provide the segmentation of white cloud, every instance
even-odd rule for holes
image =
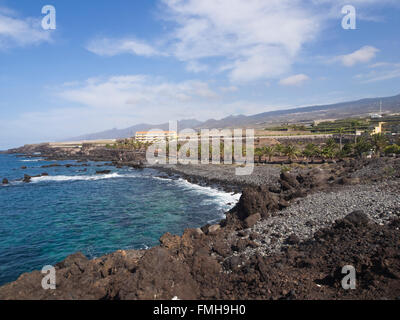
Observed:
[[[137,40],[115,39],[101,39],[93,40],[86,49],[96,54],[112,56],[121,53],[129,53],[137,55],[151,56],[164,52],[185,63],[188,71],[197,73],[212,69],[218,72],[228,72],[231,80],[235,82],[247,82],[260,79],[275,78],[289,71],[292,64],[305,43],[313,40],[319,32],[320,16],[312,14],[311,10],[303,4],[303,0],[221,0],[217,1],[211,0],[160,0],[163,4],[161,15],[174,26],[164,34],[161,48],[157,49],[153,46]]]
[[[186,70],[187,70],[191,72],[197,73],[201,72],[206,71],[209,69],[207,65],[199,63],[198,61],[190,61],[187,63]]]
[[[318,19],[302,6],[300,1],[278,0],[250,0],[246,1],[234,0],[206,1],[185,0],[163,0],[167,11],[167,19],[171,20],[176,24],[176,28],[172,31],[171,51],[180,61],[190,61],[218,57],[224,60],[219,67],[229,71],[229,78],[235,82],[246,82],[259,79],[276,77],[288,71],[296,56],[306,42],[312,40],[318,32]]]
[[[161,78],[142,75],[126,75],[109,77],[94,77],[82,82],[71,81],[49,89],[54,95],[56,106],[39,112],[35,111],[22,113],[16,118],[5,121],[4,127],[0,127],[0,135],[17,144],[54,140],[105,130],[113,127],[124,128],[140,123],[157,124],[175,120],[195,118],[199,120],[206,120],[210,118],[219,119],[231,114],[253,114],[272,109],[267,107],[264,102],[259,102],[235,99],[233,103],[228,94],[218,86],[217,92],[212,88],[210,83],[196,80],[192,80],[177,82],[171,82]],[[74,105],[74,107],[57,107],[57,103],[64,105]],[[237,87],[231,86],[229,92],[235,91]],[[0,144],[7,145],[6,141],[0,140]]]
[[[360,63],[366,63],[370,61],[376,57],[376,55],[380,50],[372,46],[365,46],[355,51],[354,52],[349,54],[336,57],[334,60],[339,61],[345,66],[350,67]]]
[[[307,75],[303,74],[299,74],[297,75],[293,75],[279,81],[279,84],[286,86],[299,86],[303,84],[306,81],[310,79]]]
[[[372,71],[363,74],[359,74],[354,77],[359,80],[363,83],[369,83],[382,81],[400,78],[400,63],[391,63],[381,62],[370,66]]]
[[[21,46],[36,45],[43,42],[49,42],[51,39],[51,31],[41,29],[41,23],[40,19],[30,18],[32,17],[24,18],[17,18],[14,12],[3,8],[0,11],[0,49],[3,49],[16,46]]]
[[[238,91],[238,87],[234,86],[229,86],[227,87],[220,87],[220,90],[225,93],[229,93],[236,92]]]
[[[126,53],[131,54],[142,56],[147,56],[164,55],[148,44],[145,43],[145,42],[134,39],[115,39],[104,38],[92,40],[87,46],[87,50],[98,55],[103,56],[113,56]]]
[[[150,45],[134,39],[128,47],[125,40],[104,39],[93,42],[88,47],[92,52],[102,55],[113,55],[124,52],[140,55],[150,56],[164,53],[186,63],[186,71],[198,73],[211,70],[227,73],[230,80],[236,83],[275,79],[290,72],[292,66],[298,59],[303,47],[316,39],[331,19],[339,19],[343,16],[340,9],[347,1],[338,0],[255,0],[161,0],[159,16],[167,22],[165,32],[157,44]],[[378,52],[376,48],[367,46],[351,54],[334,58],[347,66],[370,61]],[[377,5],[396,5],[396,0],[354,0],[354,5],[363,10],[358,13],[360,19],[371,14],[367,11]]]
[[[166,114],[172,119],[186,117],[200,116],[205,111],[215,113],[214,104],[218,103],[219,95],[210,88],[207,82],[192,80],[177,83],[165,81],[163,79],[141,75],[129,75],[125,76],[117,76],[104,79],[99,78],[89,79],[85,82],[73,88],[63,86],[59,89],[58,94],[63,99],[83,105],[97,110],[101,112],[105,110],[113,110],[136,118],[141,121],[147,121],[154,122],[155,120],[164,122]]]
[[[376,63],[368,66],[368,67],[373,69],[375,68],[379,68],[388,66],[392,65],[391,63],[383,62],[378,62]]]
[[[232,109],[210,86],[208,82],[193,80],[178,82],[170,82],[160,78],[143,75],[127,75],[121,76],[91,78],[81,82],[72,81],[49,89],[54,95],[55,104],[68,105],[74,105],[74,107],[53,107],[48,110],[27,112],[19,114],[17,118],[7,120],[0,128],[0,137],[7,137],[7,139],[0,139],[0,146],[9,146],[6,140],[19,144],[68,138],[82,134],[105,130],[113,127],[124,128],[140,123],[160,124],[173,120],[194,118],[205,120],[209,117],[221,118],[231,113]],[[243,108],[249,106],[245,102]]]

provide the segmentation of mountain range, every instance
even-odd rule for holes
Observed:
[[[210,129],[214,128],[218,129],[225,128],[244,128],[249,127],[260,128],[264,128],[270,125],[282,123],[292,123],[311,122],[316,120],[341,119],[352,117],[365,117],[372,113],[380,113],[380,103],[382,103],[382,113],[400,113],[400,95],[395,96],[372,98],[326,105],[320,105],[281,110],[271,111],[248,116],[243,115],[231,116],[218,120],[212,119],[202,122],[195,119],[191,119],[178,121],[178,131],[188,128],[197,129]],[[65,141],[87,140],[110,139],[128,138],[134,136],[136,132],[154,129],[168,130],[169,123],[157,124],[139,124],[123,129],[114,129],[80,136],[67,139]]]

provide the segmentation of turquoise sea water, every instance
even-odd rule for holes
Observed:
[[[165,179],[158,177],[163,174],[153,169],[138,170],[129,168],[119,169],[105,166],[101,163],[89,162],[90,166],[84,171],[85,167],[64,167],[42,168],[42,166],[56,163],[61,164],[78,164],[73,161],[44,161],[40,159],[19,158],[14,155],[0,155],[0,182],[5,177],[10,181],[10,185],[4,186],[0,185],[0,285],[17,279],[20,274],[54,264],[71,254],[80,251],[92,258],[121,249],[142,249],[156,245],[160,236],[166,232],[181,234],[185,228],[197,227],[222,219],[225,212],[231,208],[238,199],[239,195],[230,194],[210,188],[197,186],[180,179]],[[32,176],[47,172],[49,176],[32,179],[32,183],[27,184],[16,180],[22,178],[26,173]],[[97,175],[96,171],[105,169],[112,170],[110,174]]]

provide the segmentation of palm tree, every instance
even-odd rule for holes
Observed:
[[[337,148],[337,144],[334,139],[330,138],[326,141],[326,146],[333,149]]]
[[[316,145],[312,143],[308,143],[310,144],[307,144],[303,152],[304,156],[308,159],[310,159],[311,158],[313,162],[314,161],[314,157],[318,154],[318,149]]]
[[[340,151],[342,151],[343,147],[342,140],[343,140],[343,136],[345,132],[344,128],[342,127],[338,129],[339,139],[340,139],[339,146]]]
[[[388,141],[385,135],[381,133],[377,134],[372,135],[372,144],[375,152],[378,157],[380,156],[380,154],[388,144]]]
[[[355,144],[354,145],[354,150],[357,155],[357,156],[362,157],[363,153],[370,151],[370,150],[372,147],[371,143],[364,137],[362,136],[357,139]]]
[[[284,146],[281,144],[276,144],[274,147],[275,151],[277,152],[280,157],[284,151]]]
[[[322,154],[325,158],[332,159],[336,155],[337,147],[337,145],[333,138],[331,138],[327,140],[325,147],[324,146],[322,150]]]
[[[296,146],[290,144],[285,147],[283,153],[284,151],[285,157],[286,155],[291,163],[292,161],[292,159],[295,158],[297,159],[297,156],[299,152]]]
[[[361,124],[360,121],[356,120],[352,120],[351,123],[351,127],[353,131],[354,129],[354,133],[356,131],[358,127],[360,127]]]
[[[256,148],[254,153],[257,158],[258,156],[258,163],[261,163],[261,159],[263,155],[264,154],[262,149],[258,148]]]
[[[354,150],[354,144],[350,143],[346,143],[343,147],[342,154],[344,156],[348,156],[352,154],[353,154]]]
[[[326,146],[322,148],[321,152],[322,156],[326,159],[332,159],[334,157],[336,153],[334,149],[328,146]]]
[[[360,124],[359,121],[355,120],[351,121],[351,124],[350,124],[352,132],[354,132],[355,141],[353,142],[357,143],[357,128],[358,128]]]
[[[271,147],[264,147],[263,150],[264,154],[268,156],[268,161],[271,162],[273,155],[274,157],[275,152],[274,148],[270,146]]]

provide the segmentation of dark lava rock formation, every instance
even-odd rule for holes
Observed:
[[[270,256],[255,255],[246,260],[241,257],[231,256],[231,249],[225,241],[225,231],[206,235],[198,230],[187,230],[182,237],[170,235],[164,235],[159,246],[146,251],[119,251],[95,260],[89,260],[80,253],[74,254],[55,266],[57,286],[56,290],[42,290],[41,283],[44,275],[38,271],[22,275],[17,281],[0,288],[0,299],[171,299],[176,296],[182,299],[392,299],[400,297],[400,220],[393,220],[389,226],[381,226],[373,223],[361,212],[355,212],[338,221],[332,227],[318,231],[312,240],[291,245],[283,252]],[[356,290],[346,290],[342,288],[341,281],[344,276],[341,271],[345,265],[352,265],[356,270]],[[235,250],[241,250],[251,244],[251,240],[239,238]]]
[[[96,171],[96,174],[107,174],[111,173],[111,170],[103,170],[99,171]]]

